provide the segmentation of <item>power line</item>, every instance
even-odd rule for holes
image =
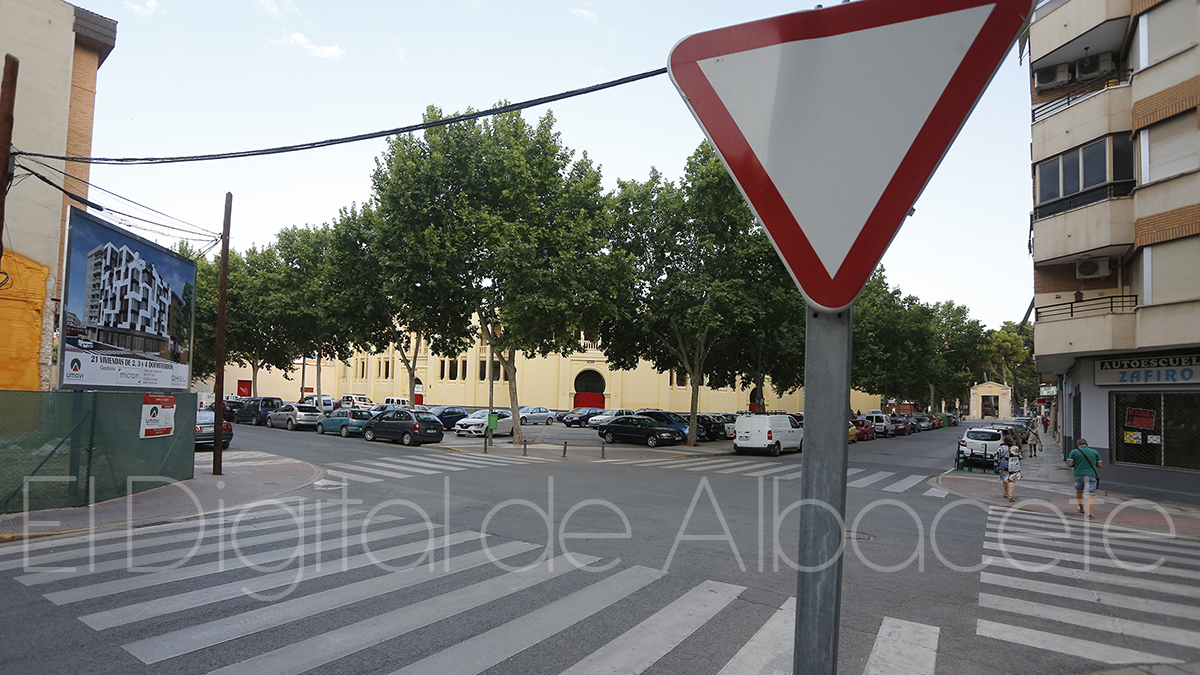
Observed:
[[[83,163],[113,165],[139,165],[180,163],[252,157],[287,153],[339,145],[408,133],[530,108],[631,83],[666,73],[665,67],[603,83],[544,97],[408,126],[345,137],[292,145],[261,149],[199,155],[167,157],[115,158],[76,157],[19,151],[14,151],[14,155]]]

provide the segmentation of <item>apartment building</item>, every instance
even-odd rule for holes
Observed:
[[[142,258],[139,251],[107,243],[90,250],[87,257],[87,331],[90,338],[133,351],[161,353],[170,349],[169,316],[175,295],[153,264]]]
[[[1104,457],[1103,485],[1118,491],[1125,485],[1169,497],[1200,501],[1200,343],[1200,25],[1197,0],[1045,0],[1037,7],[1028,32],[1032,99],[1032,169],[1034,208],[1031,218],[1030,249],[1034,259],[1035,357],[1044,382],[1056,384],[1055,418],[1067,450],[1083,437]]]

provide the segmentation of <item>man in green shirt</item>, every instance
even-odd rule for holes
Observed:
[[[1078,439],[1077,448],[1071,451],[1068,457],[1068,466],[1074,468],[1074,480],[1078,506],[1081,514],[1085,512],[1084,505],[1084,493],[1087,493],[1087,503],[1086,514],[1087,518],[1093,518],[1093,502],[1098,482],[1098,474],[1095,470],[1103,466],[1098,452],[1088,446],[1088,442],[1084,439]]]

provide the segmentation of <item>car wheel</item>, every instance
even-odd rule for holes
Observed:
[[[647,446],[652,448],[657,446],[659,441],[658,437],[655,435],[651,435],[647,437],[646,442]]]
[[[604,442],[611,444],[615,442],[615,437],[613,433],[609,432],[604,435]]]
[[[251,421],[252,426],[259,426],[260,422],[258,417],[253,417],[252,416]]]
[[[801,440],[800,444],[799,444],[797,449],[797,453],[802,453],[803,451],[803,440]]]
[[[412,446],[414,443],[412,434],[409,432],[405,432],[402,436],[400,440],[401,444],[407,446]]]
[[[546,425],[549,426],[553,424],[554,422],[554,418],[552,417],[548,417],[546,421]]]
[[[286,428],[290,431],[294,431],[296,427],[294,420],[293,420],[289,418],[286,423]]]
[[[527,423],[527,418],[523,417],[521,418],[520,419],[520,424],[522,425],[526,425]]]
[[[266,426],[269,428],[274,428],[273,420],[269,417],[267,417],[266,422]]]
[[[340,430],[340,435],[344,438],[349,436],[349,425],[343,425]]]
[[[323,435],[325,432],[325,430],[322,423],[318,423],[316,427],[316,430],[319,435]]]
[[[366,441],[372,442],[377,439],[375,433],[373,429],[365,429],[363,432],[363,436]]]
[[[734,446],[734,450],[735,454],[740,455],[744,454],[744,453],[743,449],[735,444]]]
[[[776,457],[780,456],[781,452],[781,442],[777,442],[770,448],[770,454],[772,457]]]
[[[224,449],[228,449],[230,445],[230,441],[225,441],[223,442],[222,443],[222,448]]]

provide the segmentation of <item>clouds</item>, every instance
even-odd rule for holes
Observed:
[[[320,58],[339,58],[346,53],[338,45],[326,46],[319,46],[312,43],[303,33],[297,32],[287,32],[285,36],[285,42],[289,44],[301,47],[309,54]]]
[[[162,8],[157,0],[147,0],[144,6],[128,1],[124,3],[125,9],[129,10],[144,18],[152,15],[156,13],[167,14],[166,10]]]
[[[260,10],[275,18],[282,19],[289,15],[299,16],[300,18],[304,18],[303,13],[289,0],[253,0],[255,7]]]
[[[599,20],[595,13],[587,9],[583,9],[570,9],[569,11],[574,15],[590,22],[593,24],[599,24]]]

